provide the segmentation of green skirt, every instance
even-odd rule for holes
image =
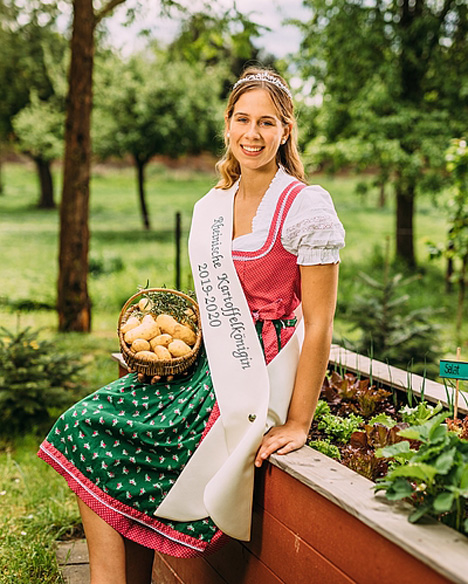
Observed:
[[[167,494],[194,452],[219,415],[206,355],[203,349],[190,376],[176,378],[169,383],[145,384],[138,381],[136,374],[129,374],[100,389],[76,404],[60,416],[41,446],[38,454],[64,477],[72,489],[84,502],[122,535],[147,547],[180,557],[190,557],[215,550],[227,539],[209,517],[191,522],[177,522],[155,517],[154,512]]]

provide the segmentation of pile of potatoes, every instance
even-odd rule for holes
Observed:
[[[171,314],[160,314],[156,316],[151,314],[146,314],[141,320],[136,316],[131,316],[121,328],[125,342],[135,354],[135,358],[140,358],[144,361],[166,361],[183,356],[191,352],[193,346],[196,342],[197,337],[191,327],[177,321]]]

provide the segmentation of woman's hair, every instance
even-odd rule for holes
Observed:
[[[286,171],[300,181],[305,181],[303,164],[299,156],[297,145],[297,130],[293,104],[290,91],[284,79],[273,70],[256,67],[249,67],[244,71],[239,80],[234,86],[229,97],[225,113],[226,120],[230,120],[234,111],[235,104],[244,93],[257,89],[263,89],[267,91],[278,113],[279,118],[284,125],[292,124],[292,131],[287,141],[279,147],[277,155],[277,163],[283,166]],[[216,188],[227,189],[234,184],[241,174],[240,165],[232,153],[225,130],[225,141],[226,149],[223,156],[216,165],[216,170],[221,176]]]

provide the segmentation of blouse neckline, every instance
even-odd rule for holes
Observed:
[[[284,188],[291,178],[285,171],[282,166],[279,166],[275,175],[271,181],[260,202],[257,208],[257,210],[252,220],[251,228],[251,232],[239,236],[233,239],[231,243],[235,244],[236,249],[241,249],[243,241],[247,238],[251,238],[262,226],[265,222],[261,218],[270,217],[275,208],[278,198],[282,191],[282,187]],[[235,185],[235,194],[237,194],[241,180],[240,177]]]

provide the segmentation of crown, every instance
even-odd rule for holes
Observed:
[[[288,87],[275,77],[266,72],[262,72],[260,73],[247,75],[247,76],[240,79],[234,84],[232,90],[236,89],[240,85],[246,82],[253,81],[262,81],[274,84],[276,86],[282,90],[287,94],[290,99],[292,99],[292,94]]]

